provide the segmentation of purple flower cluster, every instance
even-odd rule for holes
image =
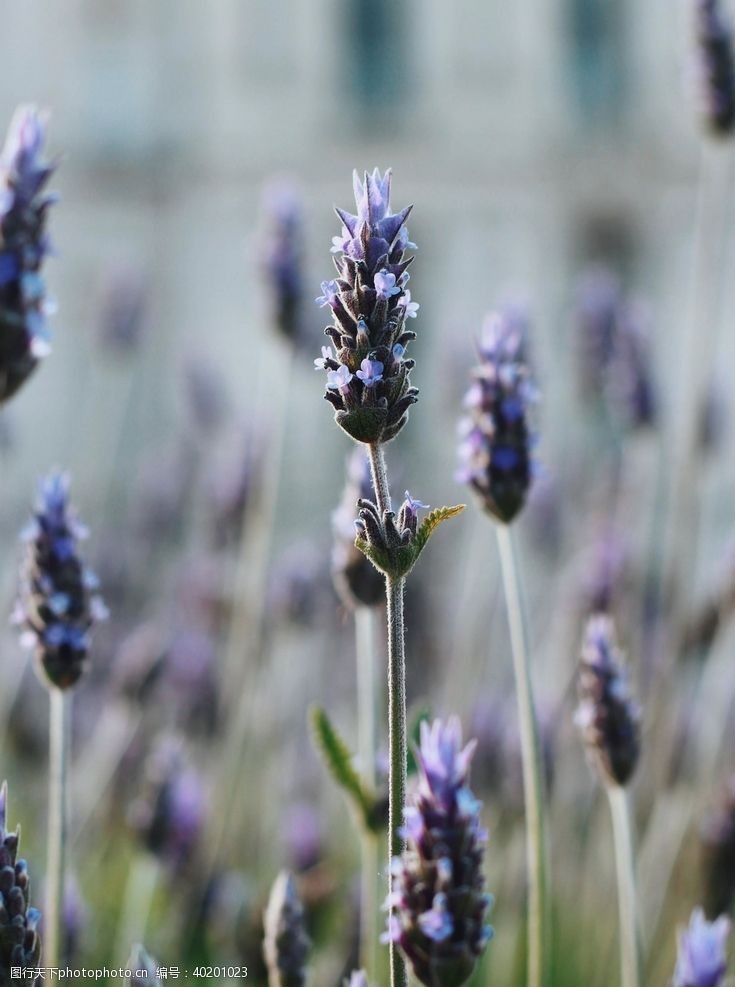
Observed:
[[[362,448],[355,448],[349,457],[347,469],[347,482],[340,504],[332,516],[334,539],[332,555],[332,574],[336,590],[345,606],[352,609],[362,606],[376,606],[382,602],[385,594],[384,578],[355,545],[355,507],[359,500],[368,500],[372,494],[372,483],[368,458]]]
[[[266,281],[269,288],[273,322],[275,326],[288,341],[296,342],[302,333],[303,279],[303,229],[302,206],[297,192],[290,184],[280,182],[270,186],[266,192],[265,201],[268,226],[263,264]]]
[[[392,862],[393,889],[388,900],[390,911],[388,930],[385,938],[398,944],[410,962],[415,976],[428,987],[456,987],[466,981],[494,931],[484,920],[492,899],[485,892],[481,866],[487,835],[480,823],[480,805],[468,786],[469,767],[476,747],[473,741],[463,748],[459,718],[453,717],[446,722],[422,723],[418,755],[419,783],[413,803],[405,809],[403,835],[408,843],[403,855]]]
[[[720,0],[694,0],[694,6],[697,52],[697,71],[702,115],[711,132],[720,136],[729,134],[735,125],[735,64],[730,26],[724,16]]]
[[[689,926],[679,932],[677,962],[673,980],[673,987],[723,987],[727,970],[727,942],[731,928],[731,922],[725,915],[713,922],[707,922],[702,909],[695,909],[691,917]]]
[[[536,397],[524,355],[525,342],[516,313],[508,318],[504,310],[493,314],[487,319],[479,346],[479,364],[473,372],[473,382],[464,401],[467,413],[460,426],[461,442],[459,452],[461,465],[457,475],[458,480],[469,485],[477,494],[484,509],[499,522],[508,523],[514,519],[524,505],[532,481],[533,471],[532,450],[533,438],[528,419],[529,407]]]
[[[64,689],[74,686],[84,672],[87,663],[90,628],[108,615],[98,591],[98,582],[93,572],[81,562],[77,549],[77,542],[86,537],[87,531],[68,506],[69,482],[65,474],[53,473],[41,483],[34,516],[21,534],[27,550],[21,569],[21,583],[13,619],[23,630],[21,642],[34,650],[41,678],[53,687]]]
[[[56,199],[43,190],[55,167],[42,161],[42,150],[45,136],[43,120],[33,107],[20,107],[13,118],[0,159],[0,405],[14,395],[36,367],[38,360],[49,352],[46,317],[50,310],[40,269],[50,247],[45,230],[48,208]]]
[[[26,861],[17,857],[20,832],[10,833],[6,831],[7,787],[4,783],[0,789],[0,984],[11,984],[11,968],[38,968],[41,951],[41,943],[37,930],[41,917],[38,911],[30,905],[30,882]]]
[[[320,306],[330,308],[334,324],[325,329],[334,346],[322,347],[322,357],[315,361],[316,368],[327,371],[326,399],[334,406],[336,422],[353,438],[366,443],[385,442],[395,437],[406,422],[409,408],[417,400],[418,390],[410,385],[409,376],[414,361],[405,359],[406,346],[416,335],[406,328],[406,319],[415,317],[418,309],[407,288],[409,277],[407,269],[412,259],[404,257],[406,249],[416,247],[409,240],[405,222],[411,206],[393,215],[390,206],[391,171],[382,176],[376,168],[362,180],[354,173],[354,187],[357,215],[336,208],[343,225],[341,235],[332,239],[338,278],[321,283],[322,294],[315,300]]]
[[[640,751],[640,711],[631,696],[626,674],[616,642],[613,622],[608,616],[599,614],[588,619],[580,662],[578,684],[580,701],[575,718],[591,761],[596,767],[605,783],[611,785],[625,785],[630,779],[637,765]]]

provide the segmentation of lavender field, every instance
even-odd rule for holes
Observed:
[[[722,0],[611,6],[596,0],[521,0],[509,10],[475,1],[264,1],[8,3],[0,53],[0,509],[0,961],[0,981],[251,984],[272,987],[480,987],[723,987],[735,981],[730,921],[735,899],[735,436],[731,380],[735,369],[735,10]]]

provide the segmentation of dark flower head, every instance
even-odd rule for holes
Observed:
[[[693,911],[688,928],[679,930],[677,962],[673,980],[673,987],[724,987],[727,970],[727,942],[731,927],[730,920],[724,915],[711,923],[707,921],[702,910],[698,908]]]
[[[273,323],[282,335],[291,342],[298,342],[303,333],[304,276],[303,271],[303,227],[302,204],[296,189],[286,182],[278,182],[270,185],[266,191],[265,206],[267,227],[263,263],[266,282],[269,290]]]
[[[720,0],[694,0],[695,27],[697,52],[697,73],[702,117],[710,131],[718,137],[731,133],[735,124],[735,65],[731,29],[723,12]]]
[[[626,672],[616,642],[613,622],[608,616],[598,614],[590,618],[586,628],[579,669],[579,704],[575,717],[590,758],[607,785],[625,785],[630,779],[637,765],[640,751],[640,712],[630,693]]]
[[[40,273],[43,261],[51,247],[45,231],[47,210],[56,198],[43,190],[55,167],[41,159],[46,125],[34,107],[21,107],[15,112],[0,159],[0,404],[12,397],[35,369],[39,359],[49,352],[46,317],[51,308]]]
[[[479,815],[481,805],[468,787],[469,766],[476,747],[474,741],[463,748],[459,719],[452,717],[446,722],[422,723],[418,755],[419,781],[413,801],[404,811],[403,835],[408,843],[403,855],[392,862],[392,891],[388,901],[390,913],[386,939],[397,943],[408,959],[418,980],[428,986],[457,987],[468,979],[493,932],[484,917],[492,899],[485,893],[481,866],[487,835],[481,826]]]
[[[26,861],[17,857],[20,834],[19,828],[14,834],[6,831],[7,786],[4,782],[0,790],[0,984],[11,984],[11,968],[38,968],[41,952],[41,942],[37,930],[41,917],[39,912],[30,906],[30,882]]]
[[[20,575],[20,588],[13,619],[23,629],[22,642],[34,650],[39,672],[46,683],[61,689],[71,688],[79,680],[87,664],[90,630],[96,621],[105,619],[107,612],[98,590],[97,578],[78,556],[78,542],[88,534],[69,506],[69,480],[64,473],[53,473],[41,483],[34,516],[21,535],[26,547]]]
[[[355,448],[349,458],[347,469],[347,483],[339,506],[332,515],[334,541],[332,555],[332,573],[336,590],[345,606],[352,609],[362,606],[378,606],[385,597],[385,578],[355,545],[355,513],[358,500],[371,498],[372,492],[372,483],[368,458],[362,448]]]
[[[310,942],[305,930],[303,908],[298,896],[294,879],[288,872],[282,871],[273,885],[264,918],[264,934],[263,950],[268,973],[269,987],[303,987],[306,979],[306,964],[310,946]]]
[[[330,347],[323,348],[321,359],[315,361],[316,368],[327,371],[326,398],[335,408],[335,420],[353,439],[368,443],[391,440],[406,423],[408,410],[417,399],[418,391],[410,385],[409,376],[414,361],[405,359],[406,347],[416,334],[406,328],[406,320],[415,317],[418,309],[407,288],[410,259],[405,257],[405,249],[415,247],[409,240],[405,222],[411,206],[395,214],[390,209],[391,171],[382,176],[376,168],[362,180],[354,173],[354,188],[357,212],[356,216],[338,208],[337,213],[343,225],[341,235],[332,240],[338,279],[322,282],[318,304],[331,310],[333,322],[324,332],[332,339],[336,352]]]
[[[473,373],[473,382],[464,401],[467,413],[460,426],[461,442],[459,452],[461,464],[457,476],[458,480],[469,485],[477,494],[484,509],[499,522],[510,523],[524,506],[533,476],[532,446],[534,441],[529,422],[528,411],[536,396],[524,357],[525,341],[520,330],[521,323],[515,315],[511,319],[502,311],[488,317],[478,351],[479,363]]]

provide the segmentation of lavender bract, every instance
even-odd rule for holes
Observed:
[[[273,885],[264,918],[264,937],[263,950],[268,973],[269,987],[303,987],[306,979],[306,963],[310,947],[310,942],[305,930],[303,908],[298,896],[293,876],[284,870],[279,875]]]
[[[37,930],[41,916],[39,911],[30,906],[30,883],[26,861],[17,857],[20,833],[19,829],[14,833],[6,832],[7,786],[4,782],[0,790],[0,984],[7,987],[11,984],[11,968],[33,969],[39,965],[41,953],[41,942]],[[34,984],[35,978],[30,978]]]
[[[408,843],[403,855],[392,862],[392,891],[388,901],[391,911],[386,939],[397,943],[410,962],[416,977],[428,987],[457,987],[469,977],[493,932],[485,922],[486,912],[492,900],[485,892],[481,866],[487,835],[481,826],[479,816],[481,806],[468,787],[469,767],[476,747],[473,741],[463,748],[459,718],[453,717],[446,722],[422,723],[420,748],[418,752],[419,784],[413,803],[404,810],[403,834]]]
[[[731,31],[723,12],[720,0],[694,0],[694,10],[701,112],[706,125],[714,135],[723,136],[730,134],[735,126],[735,64]]]
[[[347,471],[347,483],[339,506],[332,515],[334,539],[332,555],[332,574],[336,590],[345,606],[351,609],[361,606],[374,607],[383,601],[385,593],[385,582],[382,575],[355,545],[355,523],[354,518],[356,505],[359,500],[368,500],[372,493],[372,485],[369,462],[363,450],[357,447],[349,457]]]
[[[21,568],[19,597],[12,620],[23,628],[22,643],[33,649],[42,680],[58,689],[68,689],[76,684],[87,666],[90,630],[94,623],[106,617],[106,610],[97,590],[97,580],[91,570],[82,563],[76,544],[88,534],[69,507],[69,479],[64,473],[52,473],[41,483],[34,516],[21,535],[27,548]]]
[[[41,160],[46,126],[34,107],[20,107],[13,117],[0,160],[0,405],[14,396],[49,350],[46,317],[50,309],[40,271],[50,246],[45,230],[48,209],[56,198],[43,190],[55,167]]]
[[[606,784],[624,786],[630,779],[637,765],[640,751],[640,712],[630,693],[627,677],[616,642],[613,622],[608,616],[598,614],[590,618],[586,628],[580,663],[578,685],[580,702],[574,718],[591,759]]]
[[[382,176],[376,168],[361,181],[356,172],[353,180],[357,211],[356,216],[338,208],[337,213],[343,224],[341,235],[334,238],[332,250],[338,275],[336,280],[322,282],[322,294],[315,301],[332,312],[333,324],[324,330],[336,348],[324,347],[314,366],[327,372],[326,399],[334,406],[336,422],[355,440],[367,443],[387,442],[394,438],[405,424],[409,408],[417,400],[418,390],[410,385],[409,375],[414,361],[405,359],[406,347],[416,334],[406,328],[406,319],[415,317],[418,305],[412,301],[407,288],[409,259],[405,257],[406,249],[412,247],[405,224],[411,206],[393,215],[390,206],[391,171]]]
[[[727,940],[730,934],[731,924],[727,917],[723,916],[711,923],[707,921],[702,910],[698,908],[693,911],[688,928],[680,930],[678,937],[678,951],[677,962],[673,980],[673,987],[722,987],[727,970]]]
[[[524,505],[533,477],[532,447],[533,439],[528,416],[529,406],[536,398],[524,356],[524,340],[520,329],[521,323],[514,312],[511,317],[501,310],[487,318],[479,348],[479,364],[473,372],[474,381],[465,399],[467,414],[460,426],[461,442],[459,452],[461,465],[457,475],[459,482],[468,484],[477,495],[485,511],[497,520],[507,524],[515,518]]]

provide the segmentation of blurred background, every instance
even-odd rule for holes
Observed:
[[[0,50],[0,120],[9,121],[18,102],[49,109],[49,149],[61,159],[52,184],[62,196],[49,221],[56,250],[45,271],[58,304],[51,357],[0,417],[0,607],[9,613],[16,583],[16,537],[29,513],[37,478],[56,465],[71,471],[73,499],[92,533],[86,547],[113,616],[96,634],[92,669],[76,694],[74,821],[79,941],[73,945],[87,966],[123,961],[125,939],[136,933],[162,963],[241,961],[261,983],[258,921],[267,890],[281,865],[299,871],[315,944],[315,982],[337,983],[354,954],[358,842],[348,813],[308,742],[307,706],[323,704],[354,747],[355,669],[352,618],[331,585],[332,515],[340,499],[350,443],[334,424],[312,364],[323,342],[324,315],[312,301],[332,271],[329,244],[340,228],[331,206],[351,207],[351,169],[394,168],[394,207],[415,203],[409,229],[418,246],[410,290],[421,306],[413,355],[421,400],[388,457],[394,484],[434,506],[468,499],[455,480],[457,422],[483,316],[501,303],[528,309],[532,363],[538,384],[539,477],[519,525],[552,787],[557,959],[554,984],[608,985],[615,962],[614,879],[607,818],[571,722],[581,621],[594,609],[615,612],[640,696],[651,699],[636,795],[641,887],[653,982],[664,983],[673,964],[675,927],[704,895],[707,830],[733,763],[731,600],[734,460],[729,387],[733,365],[733,243],[726,244],[712,326],[713,368],[694,474],[698,521],[682,621],[717,623],[677,655],[662,652],[660,567],[672,462],[687,381],[683,339],[692,315],[692,267],[703,141],[695,104],[690,7],[657,0],[642,5],[586,0],[455,1],[127,0],[5,4]],[[412,579],[408,604],[409,699],[439,714],[456,711],[481,741],[475,775],[492,836],[486,866],[497,934],[475,979],[521,983],[524,848],[510,659],[492,524],[474,506],[435,539]],[[39,890],[44,868],[46,700],[11,629],[2,628],[1,752],[11,792],[9,821],[23,823],[24,847]],[[653,411],[640,419],[611,399],[593,365],[584,313],[609,290],[629,300],[641,328]],[[297,338],[276,327],[268,271],[276,202],[296,210],[301,278]],[[152,833],[150,788],[169,770],[182,785],[182,833],[173,849]],[[239,722],[245,742],[236,812],[222,807],[222,765]],[[718,203],[728,228],[733,198]]]

